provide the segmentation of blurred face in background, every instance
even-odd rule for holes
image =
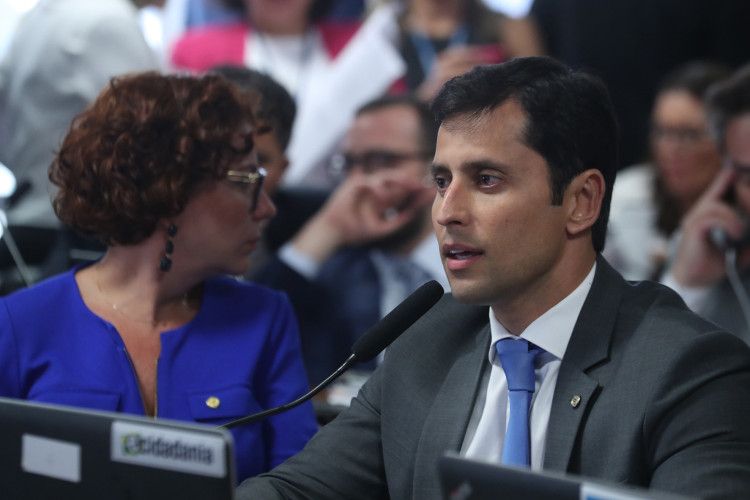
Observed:
[[[407,105],[394,105],[360,113],[355,119],[344,142],[345,157],[350,159],[347,163],[346,171],[351,175],[367,175],[382,170],[397,170],[408,177],[419,182],[428,174],[428,159],[421,149],[420,126],[419,118],[416,111]]]
[[[745,113],[729,121],[725,131],[726,162],[737,171],[734,186],[737,202],[746,217],[750,215],[750,113]]]
[[[369,176],[378,177],[385,184],[384,172],[389,178],[398,177],[411,184],[422,185],[421,191],[415,192],[407,189],[399,195],[401,199],[396,208],[400,210],[408,206],[419,208],[407,224],[392,234],[372,243],[372,246],[387,250],[403,248],[422,238],[425,230],[429,230],[431,226],[429,215],[431,202],[434,198],[435,192],[433,185],[424,182],[429,170],[430,159],[422,149],[421,126],[417,112],[411,106],[398,104],[364,112],[357,115],[344,141],[342,158],[339,162],[348,176]]]
[[[651,138],[652,156],[667,193],[686,209],[696,200],[712,180],[721,165],[720,156],[715,143],[709,131],[702,102],[686,90],[675,89],[663,91],[657,98],[652,118],[652,129]]]
[[[314,0],[245,0],[251,23],[259,30],[270,34],[281,35],[294,35],[304,33],[309,23],[309,14]]]
[[[254,143],[258,161],[258,165],[266,170],[267,176],[263,185],[264,190],[269,196],[273,195],[278,188],[282,177],[289,163],[287,156],[279,141],[277,133],[273,129],[260,133],[254,134]]]

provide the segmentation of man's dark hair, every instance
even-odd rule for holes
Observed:
[[[366,103],[356,111],[356,116],[367,113],[394,106],[404,106],[412,108],[418,114],[420,129],[420,151],[424,153],[425,158],[432,158],[435,152],[438,124],[428,105],[414,98],[407,96],[384,95]]]
[[[267,74],[241,66],[222,65],[211,69],[212,73],[219,74],[245,91],[255,91],[261,96],[254,112],[256,119],[271,126],[277,137],[282,150],[286,150],[289,143],[296,112],[296,104],[289,92],[280,84]]]
[[[440,124],[457,118],[471,120],[484,116],[508,101],[516,101],[522,106],[527,119],[523,140],[524,144],[541,155],[547,161],[552,195],[551,204],[559,205],[570,182],[583,171],[594,168],[602,172],[606,188],[599,217],[592,228],[592,240],[595,251],[600,252],[604,247],[612,190],[618,165],[617,121],[609,93],[601,79],[588,73],[573,70],[550,57],[522,57],[500,64],[479,66],[464,74],[448,81],[433,102],[432,109]]]
[[[729,79],[722,82],[709,89],[707,97],[708,120],[718,146],[720,150],[724,152],[726,148],[725,139],[726,128],[730,121],[743,114],[750,113],[750,63],[737,70]]]

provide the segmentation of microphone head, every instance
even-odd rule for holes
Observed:
[[[355,342],[352,350],[357,361],[367,361],[375,357],[432,307],[444,294],[443,287],[436,281],[432,280],[421,286]]]

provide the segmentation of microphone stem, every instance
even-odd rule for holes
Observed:
[[[301,404],[310,399],[321,391],[335,379],[345,372],[349,368],[358,361],[355,354],[351,354],[347,360],[334,372],[310,391],[296,400],[281,406],[273,408],[217,426],[220,428],[231,429],[241,425],[248,424],[285,411]]]

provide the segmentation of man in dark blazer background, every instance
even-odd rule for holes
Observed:
[[[316,385],[340,366],[349,355],[355,341],[419,286],[432,279],[448,284],[440,262],[430,216],[430,204],[434,196],[434,188],[425,182],[434,152],[437,127],[427,106],[409,97],[385,96],[365,104],[357,111],[335,163],[342,175],[342,181],[314,214],[306,214],[309,218],[266,264],[251,275],[252,281],[285,292],[289,297],[299,322],[302,351],[310,383]],[[361,370],[370,371],[376,367],[376,361],[357,366]],[[385,207],[393,207],[387,217],[383,216]]]
[[[499,342],[527,340],[544,350],[535,363],[535,393],[529,414],[531,470],[565,471],[599,479],[706,498],[745,498],[750,492],[750,350],[744,343],[688,310],[674,291],[652,282],[628,283],[598,255],[603,248],[611,191],[617,168],[616,122],[608,94],[600,80],[547,58],[519,58],[500,65],[479,67],[446,83],[432,106],[441,125],[432,170],[437,189],[432,218],[452,291],[389,347],[385,359],[346,410],[317,434],[303,451],[268,473],[240,485],[237,498],[424,499],[441,497],[436,460],[446,451],[499,462],[504,445],[509,386],[493,346]]]

